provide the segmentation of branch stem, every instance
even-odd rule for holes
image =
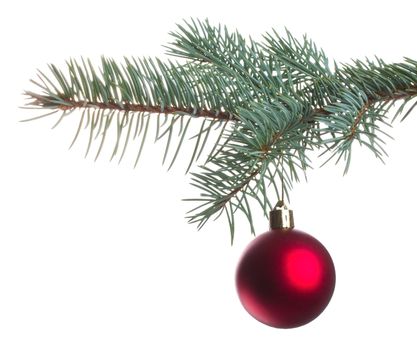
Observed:
[[[84,100],[80,100],[76,101],[68,99],[64,99],[65,103],[60,104],[58,103],[53,105],[53,107],[64,111],[77,108],[89,108],[106,109],[116,111],[126,111],[165,114],[186,114],[195,117],[201,117],[219,120],[238,120],[238,118],[230,112],[218,111],[203,109],[184,108],[178,107],[164,107],[151,105],[147,105],[128,103],[100,102],[96,102]],[[32,97],[36,100],[31,104],[43,106],[47,108],[52,107],[45,96],[45,100],[43,102],[40,96]]]

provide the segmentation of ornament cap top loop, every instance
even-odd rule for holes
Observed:
[[[269,217],[270,219],[270,228],[273,229],[279,229],[294,228],[294,222],[293,211],[289,209],[288,208],[284,203],[282,200],[280,200],[270,213]]]

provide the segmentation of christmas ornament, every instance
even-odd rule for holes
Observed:
[[[331,256],[323,245],[316,239],[310,235],[294,228],[292,211],[279,203],[275,209],[270,212],[270,230],[253,240],[244,253],[238,265],[236,276],[236,284],[239,297],[244,307],[254,318],[263,323],[276,328],[292,328],[304,325],[316,318],[327,306],[332,296],[335,285],[335,269]]]

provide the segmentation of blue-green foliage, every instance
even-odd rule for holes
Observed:
[[[330,64],[328,57],[306,35],[299,41],[287,30],[283,37],[274,30],[264,35],[261,41],[246,38],[236,31],[230,32],[224,25],[213,26],[209,22],[190,19],[177,26],[177,30],[170,33],[173,40],[167,47],[169,55],[176,57],[179,61],[144,58],[127,58],[121,63],[103,56],[97,68],[88,60],[69,60],[62,70],[51,64],[48,73],[39,71],[37,80],[32,81],[39,90],[35,92],[27,91],[30,107],[46,110],[45,114],[30,119],[38,119],[58,112],[62,113],[54,127],[75,110],[81,110],[79,124],[72,145],[82,132],[88,131],[87,155],[91,150],[93,142],[98,144],[95,159],[100,155],[109,130],[115,130],[116,136],[111,158],[118,156],[122,159],[129,144],[137,142],[138,150],[135,165],[138,161],[148,135],[150,122],[156,124],[155,140],[165,140],[164,163],[170,156],[169,168],[173,165],[185,141],[190,139],[194,147],[187,171],[200,159],[206,146],[210,144],[211,152],[192,174],[191,184],[199,190],[200,196],[191,200],[198,205],[188,213],[189,221],[201,227],[211,218],[226,214],[233,239],[236,212],[241,211],[246,217],[253,233],[252,203],[258,203],[266,216],[277,200],[287,198],[292,183],[300,178],[311,165],[307,153],[318,148],[326,158],[324,163],[333,158],[345,161],[347,172],[351,159],[352,145],[356,142],[367,147],[377,157],[382,159],[384,153],[385,125],[390,125],[387,114],[396,101],[402,101],[393,119],[400,115],[407,117],[416,105],[414,98],[417,94],[417,61],[407,58],[401,63],[387,64],[379,58],[354,61],[350,64]],[[190,136],[190,125],[196,119],[202,121],[198,132]],[[213,133],[216,141],[208,141]],[[172,147],[175,138],[179,141]]]

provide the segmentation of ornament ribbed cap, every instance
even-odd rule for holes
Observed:
[[[287,208],[283,201],[279,201],[275,207],[270,212],[270,229],[279,229],[294,228],[294,222],[293,211]]]

